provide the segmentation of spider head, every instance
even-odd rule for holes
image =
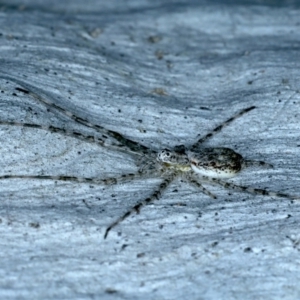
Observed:
[[[170,168],[174,168],[181,171],[188,171],[185,169],[190,169],[190,166],[188,157],[183,150],[179,152],[166,149],[162,149],[157,155],[157,161],[165,166]]]
[[[164,149],[159,152],[158,151],[157,157],[157,161],[163,163],[169,163],[173,160],[175,160],[174,152],[170,151],[172,150],[166,149]]]

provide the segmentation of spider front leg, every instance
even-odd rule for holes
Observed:
[[[42,130],[47,131],[53,133],[58,133],[65,136],[69,136],[78,139],[82,140],[86,142],[100,144],[98,145],[105,146],[105,139],[107,138],[102,135],[102,139],[93,135],[89,135],[81,133],[77,131],[73,131],[61,128],[56,127],[51,125],[49,126],[30,123],[21,123],[17,122],[1,121],[0,119],[0,125],[14,126],[18,127],[29,128],[33,128]],[[113,144],[112,143],[112,147],[117,147],[117,145]]]
[[[173,180],[174,180],[176,176],[175,174],[171,174],[170,176],[166,177],[156,190],[152,193],[152,195],[144,200],[138,203],[124,214],[115,221],[110,225],[107,228],[104,235],[104,239],[106,239],[110,230],[116,226],[131,215],[131,214],[135,213],[139,213],[141,208],[155,201],[160,199],[162,194]]]
[[[116,184],[128,182],[137,179],[145,179],[151,177],[151,174],[129,173],[122,175],[118,177],[110,177],[102,179],[100,178],[78,177],[72,176],[58,175],[60,176],[44,175],[4,175],[0,176],[0,180],[7,179],[29,179],[46,180],[67,181],[81,183],[99,184],[108,185],[114,185]]]
[[[70,111],[65,109],[47,96],[45,97],[40,95],[40,91],[33,86],[23,81],[1,72],[0,74],[0,78],[8,80],[13,82],[19,85],[21,87],[14,88],[19,92],[26,94],[40,103],[44,104],[50,111],[63,115],[87,127],[91,128],[95,130],[100,134],[109,136],[115,139],[121,144],[123,149],[129,152],[134,152],[146,154],[155,153],[151,149],[141,144],[130,139],[115,131],[107,129],[100,125],[91,123],[89,120],[76,115]]]
[[[21,92],[30,96],[39,102],[45,105],[50,111],[57,112],[85,126],[93,129],[102,134],[107,135],[113,138],[123,145],[124,148],[128,149],[128,151],[139,152],[146,154],[152,153],[151,149],[141,144],[123,136],[123,135],[115,131],[107,129],[100,125],[91,123],[89,120],[76,115],[70,111],[69,111],[57,104],[49,98],[44,97],[40,96],[36,91],[35,93],[35,88],[30,85],[10,76],[4,75],[0,75],[0,77],[14,82],[21,86],[16,88],[17,91]]]

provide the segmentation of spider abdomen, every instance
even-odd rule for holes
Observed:
[[[191,167],[193,171],[202,175],[211,177],[220,178],[229,178],[234,176],[241,170],[243,161],[243,157],[230,148],[204,148],[199,150],[196,152],[189,152],[188,155]]]

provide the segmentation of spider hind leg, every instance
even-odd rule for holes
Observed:
[[[217,196],[209,191],[209,190],[205,188],[202,184],[198,182],[196,178],[193,177],[195,176],[189,176],[191,175],[187,176],[186,177],[187,181],[193,185],[197,188],[202,192],[208,196],[214,199],[217,199]]]
[[[249,160],[243,160],[242,165],[243,168],[254,167],[272,168],[273,168],[275,167],[271,164],[267,163],[263,161]]]
[[[257,195],[262,195],[266,196],[275,197],[285,198],[293,200],[300,200],[299,196],[290,195],[285,193],[279,192],[269,191],[265,189],[258,188],[254,188],[246,186],[236,185],[236,184],[221,180],[217,178],[213,178],[206,176],[202,176],[201,178],[205,181],[214,184],[222,186],[226,188],[239,191]]]
[[[198,149],[201,144],[202,144],[219,132],[225,127],[231,123],[235,120],[243,115],[248,112],[256,108],[255,106],[251,106],[241,111],[224,122],[219,125],[203,137],[199,139],[198,140],[198,141],[191,146],[190,150],[194,151]]]

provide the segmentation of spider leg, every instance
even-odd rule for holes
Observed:
[[[26,90],[19,88],[15,89],[31,96],[44,104],[51,110],[56,110],[75,121],[90,128],[95,129],[97,132],[106,134],[106,135],[110,136],[118,141],[122,144],[127,147],[131,150],[135,152],[139,152],[148,153],[150,149],[136,142],[124,137],[124,136],[117,132],[110,130],[106,129],[103,127],[99,125],[90,123],[89,121],[77,116],[71,112],[66,110],[53,102],[52,100],[46,99],[35,93],[31,91]]]
[[[149,148],[137,142],[131,140],[125,137],[119,133],[111,130],[106,129],[99,125],[93,124],[87,120],[82,118],[63,108],[48,98],[41,97],[37,92],[34,92],[35,88],[28,84],[20,80],[7,75],[2,73],[0,76],[1,78],[9,80],[16,83],[21,86],[21,88],[17,87],[16,90],[25,94],[28,94],[39,102],[44,104],[50,111],[58,112],[65,116],[66,116],[79,123],[93,129],[102,134],[102,138],[106,139],[108,137],[104,136],[107,135],[115,139],[127,148],[134,152],[141,152],[147,154],[154,152]]]
[[[271,164],[267,163],[263,161],[247,160],[243,160],[242,165],[243,168],[250,167],[258,167],[271,168],[275,167]]]
[[[150,175],[152,174],[131,173],[127,173],[122,175],[118,177],[110,177],[102,179],[96,178],[82,177],[66,176],[60,175],[62,176],[40,175],[4,175],[0,176],[0,180],[7,179],[30,179],[47,180],[68,181],[82,183],[100,184],[109,185],[113,185],[130,181],[143,178],[144,179],[154,177]]]
[[[199,146],[217,133],[221,131],[221,130],[232,122],[246,113],[257,107],[253,106],[252,106],[245,109],[244,109],[221,124],[215,128],[210,132],[200,139],[190,147],[190,150],[195,151]]]
[[[190,175],[186,175],[185,178],[189,181],[187,182],[191,183],[199,189],[205,194],[214,199],[217,199],[217,196],[212,193],[207,189],[200,184],[194,176],[193,176],[189,174]]]
[[[160,199],[162,194],[173,180],[174,180],[176,176],[177,175],[173,174],[165,178],[155,191],[149,197],[138,203],[124,214],[115,221],[112,224],[107,227],[104,235],[104,239],[106,239],[110,230],[134,213],[139,213],[141,208],[155,201]]]
[[[300,196],[289,195],[289,194],[279,192],[269,191],[268,191],[264,189],[248,187],[249,186],[242,186],[215,178],[210,177],[206,176],[201,176],[201,178],[205,181],[210,182],[208,183],[219,185],[230,189],[253,194],[270,196],[273,197],[278,197],[285,198],[293,200],[300,200]]]
[[[66,136],[70,136],[79,139],[89,142],[100,144],[102,146],[104,146],[105,142],[104,140],[100,138],[96,138],[95,136],[91,135],[86,135],[76,131],[71,131],[64,129],[52,126],[52,125],[48,126],[36,124],[26,123],[13,122],[3,121],[0,120],[0,125],[16,126],[21,127],[30,128],[34,128],[43,130],[48,131],[54,133],[58,133]]]
[[[106,143],[105,138],[104,139],[93,135],[89,135],[81,133],[77,131],[69,130],[52,126],[53,125],[48,126],[36,124],[15,122],[3,121],[0,120],[0,125],[16,126],[26,128],[33,128],[47,131],[53,133],[58,133],[65,136],[69,136],[83,141],[100,145],[104,147],[108,147],[115,150],[122,151],[126,151],[126,153],[130,153],[135,155],[138,153],[134,152],[131,152],[131,150],[126,150],[123,145],[119,145],[112,142]]]

